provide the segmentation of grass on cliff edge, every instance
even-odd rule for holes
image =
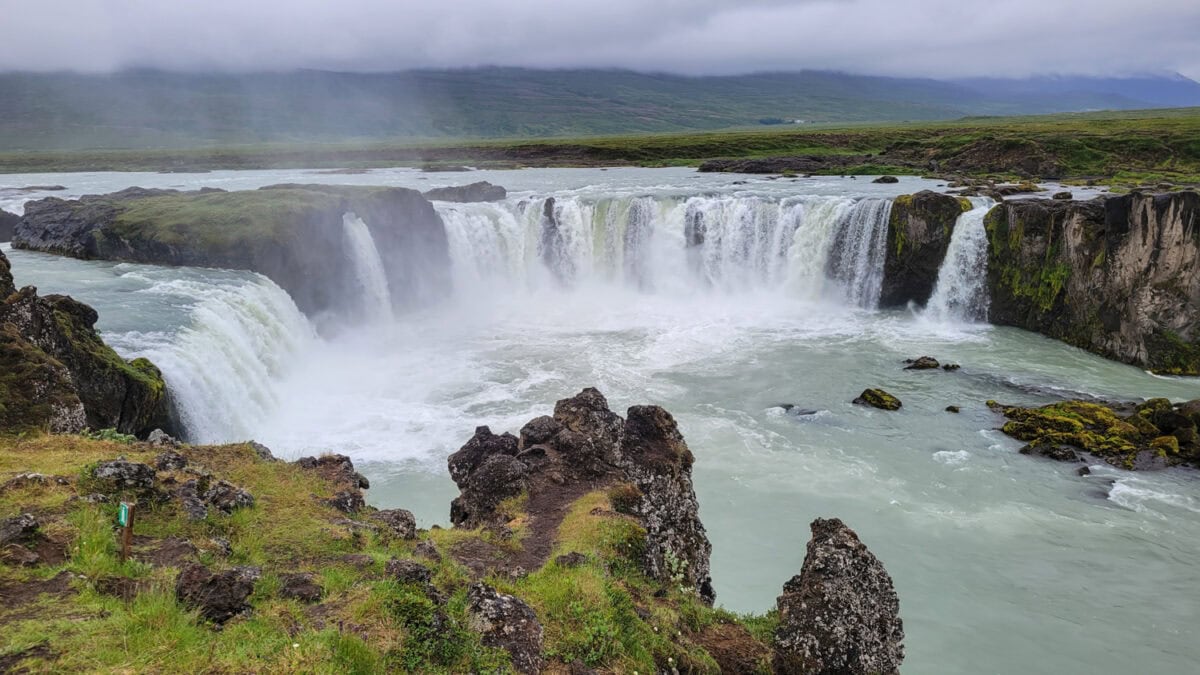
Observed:
[[[220,148],[161,149],[64,152],[0,152],[0,173],[74,171],[204,171],[216,169],[311,168],[367,168],[397,166],[470,164],[483,167],[516,168],[527,166],[693,166],[713,158],[753,158],[794,155],[887,154],[925,166],[929,159],[944,161],[983,143],[998,149],[1019,147],[1019,154],[1044,153],[1062,164],[1068,177],[1097,177],[1123,185],[1162,181],[1200,183],[1200,107],[1168,110],[1121,111],[1018,117],[975,117],[947,122],[824,125],[707,132],[525,140],[415,142],[403,140],[363,143],[246,145]],[[880,159],[879,163],[841,169],[837,173],[902,173],[906,170]]]
[[[90,490],[86,473],[94,463],[119,456],[150,463],[158,452],[143,444],[72,436],[0,436],[0,486],[19,474],[34,472],[66,480],[0,489],[0,519],[27,512],[41,520],[43,536],[66,550],[64,559],[27,568],[0,562],[0,664],[36,672],[155,671],[200,672],[506,672],[507,653],[484,647],[468,625],[465,596],[472,575],[450,555],[454,547],[479,539],[494,545],[514,545],[478,531],[438,528],[420,535],[436,545],[444,559],[430,567],[445,604],[436,606],[419,587],[386,578],[383,564],[392,557],[413,558],[415,542],[397,540],[347,523],[346,516],[320,502],[336,489],[322,478],[291,463],[261,461],[247,445],[187,447],[182,451],[191,463],[252,492],[257,504],[228,516],[212,510],[204,521],[189,522],[171,501],[138,510],[134,560],[120,562],[113,527],[116,506],[71,499]],[[606,493],[595,492],[575,503],[560,528],[555,554],[578,551],[588,558],[573,568],[551,562],[521,579],[491,576],[488,582],[527,601],[537,612],[545,629],[545,655],[553,668],[580,661],[603,672],[657,672],[673,663],[701,672],[719,672],[704,642],[710,629],[732,630],[765,656],[774,617],[740,617],[704,606],[694,595],[677,588],[663,588],[642,576],[637,560],[645,534],[635,522],[614,512]],[[156,564],[155,552],[180,537],[198,548],[197,559],[214,569],[249,564],[264,570],[251,601],[254,610],[216,631],[174,598],[177,563]],[[313,571],[325,595],[319,604],[307,605],[279,596],[282,573]],[[520,499],[508,504],[514,523],[524,518]],[[132,598],[114,597],[112,587],[136,588]],[[218,539],[227,540],[233,553],[226,556]]]

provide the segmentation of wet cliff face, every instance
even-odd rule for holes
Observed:
[[[1041,200],[1015,200],[998,205],[985,218],[990,243],[988,278],[991,300],[990,321],[1035,331],[1102,355],[1162,373],[1200,376],[1200,196],[1193,191],[1162,195],[1133,194],[1083,202],[1057,202]]]
[[[346,252],[342,216],[352,211],[365,221],[384,261],[394,303],[399,307],[423,304],[449,290],[449,255],[444,226],[430,203],[416,191],[401,188],[282,185],[232,193],[212,189],[190,192],[133,188],[108,195],[86,196],[78,200],[46,199],[29,203],[14,238],[15,247],[85,258],[252,270],[268,277],[285,289],[302,310],[309,314],[340,311],[358,291],[355,269]]]
[[[889,222],[888,247],[884,270],[884,279],[879,303],[881,307],[905,306],[910,301],[922,305],[928,301],[935,287],[940,267],[949,246],[953,230],[959,216],[971,207],[969,201],[930,191],[923,191],[913,195],[902,195],[894,200]]]

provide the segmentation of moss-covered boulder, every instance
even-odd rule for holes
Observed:
[[[871,388],[863,391],[861,395],[852,401],[855,404],[868,406],[883,410],[892,411],[899,410],[902,406],[902,402],[896,397],[881,389],[875,388]]]
[[[1020,200],[1004,202],[991,210],[984,221],[989,235],[988,279],[991,322],[1032,330],[1108,357],[1166,374],[1200,375],[1200,196],[1192,191],[1158,195],[1137,194],[1088,201]]]
[[[1034,408],[989,404],[1008,419],[1001,429],[1006,435],[1029,443],[1020,451],[1024,454],[1037,454],[1061,460],[1076,459],[1075,452],[1088,453],[1118,467],[1133,470],[1185,464],[1200,466],[1200,443],[1196,439],[1196,421],[1184,412],[1188,404],[1175,405],[1166,399],[1154,399],[1139,405],[1112,405],[1083,401],[1067,401]]]
[[[351,212],[365,222],[383,259],[394,303],[399,305],[418,304],[449,290],[448,246],[444,226],[432,206],[418,191],[401,188],[287,184],[234,192],[210,189],[188,192],[132,188],[112,194],[87,196],[74,200],[47,198],[26,204],[24,218],[15,230],[14,247],[85,258],[251,270],[266,275],[287,291],[304,312],[340,310],[356,304],[346,299],[358,297],[359,282],[344,231],[343,216]]]
[[[923,191],[912,195],[902,195],[894,200],[889,222],[888,245],[880,303],[881,307],[902,306],[911,301],[923,305],[931,296],[958,217],[971,206],[969,201],[930,191]]]
[[[128,362],[106,345],[94,328],[98,317],[92,308],[63,295],[39,297],[34,287],[25,287],[0,302],[0,378],[0,431],[20,431],[39,429],[61,432],[79,431],[85,427],[97,429],[114,428],[122,433],[143,435],[157,427],[170,427],[165,384],[160,372],[150,361],[140,358]],[[8,261],[0,252],[0,270],[8,270]],[[5,284],[0,273],[0,286]]]

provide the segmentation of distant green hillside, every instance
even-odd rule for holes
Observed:
[[[996,115],[1200,104],[1200,85],[1181,77],[1110,80],[965,81],[959,83],[860,76],[816,71],[715,77],[695,77],[602,70],[541,71],[506,68],[367,74],[309,71],[267,74],[184,74],[141,70],[108,75],[0,73],[0,150],[184,147],[396,139],[551,137],[708,130],[802,120],[809,123],[954,119],[966,115]]]

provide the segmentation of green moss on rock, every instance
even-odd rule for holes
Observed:
[[[874,388],[864,390],[860,396],[852,402],[856,404],[869,406],[884,410],[892,411],[899,410],[902,406],[902,402],[896,397],[881,389]]]

